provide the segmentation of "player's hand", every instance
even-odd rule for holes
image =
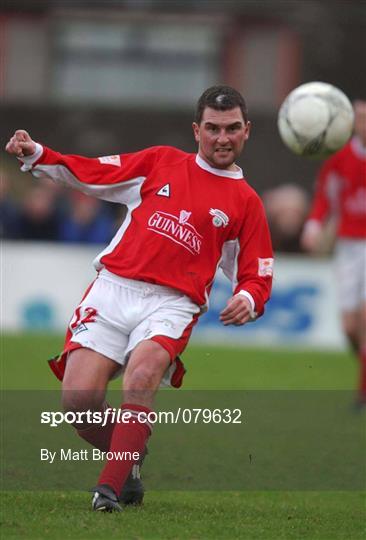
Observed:
[[[251,305],[249,299],[244,296],[240,294],[236,294],[228,300],[228,304],[226,308],[220,313],[220,320],[224,325],[228,325],[232,324],[238,326],[242,325],[251,320],[252,316],[252,310]]]
[[[33,155],[36,150],[36,144],[31,138],[29,134],[24,130],[17,130],[6,145],[5,149],[9,154],[14,155],[20,158]]]
[[[312,253],[316,253],[319,249],[320,242],[321,238],[321,230],[313,228],[306,228],[306,226],[301,236],[300,241],[301,248],[305,251]]]

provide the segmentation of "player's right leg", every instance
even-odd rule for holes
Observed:
[[[87,348],[82,347],[69,353],[64,376],[62,383],[62,402],[65,410],[70,411],[104,410],[106,389],[110,380],[120,368],[116,362],[97,352]]]
[[[63,406],[66,411],[80,412],[89,410],[96,411],[104,411],[107,407],[105,400],[105,395],[109,381],[119,369],[119,364],[99,353],[86,348],[80,348],[70,353],[67,362],[62,387],[62,398]],[[103,451],[108,451],[114,427],[113,422],[109,421],[104,424],[86,424],[74,426],[81,437],[89,443]],[[92,504],[94,510],[111,512],[116,511],[122,511],[117,498],[109,486],[99,486],[98,492],[94,494]]]

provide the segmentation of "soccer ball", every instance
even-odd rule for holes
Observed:
[[[323,158],[332,154],[342,147],[349,139],[352,133],[354,120],[353,108],[348,98],[341,90],[330,84],[322,82],[310,82],[295,88],[286,98],[280,108],[278,115],[278,128],[282,140],[288,148],[296,154],[307,157],[318,158]]]

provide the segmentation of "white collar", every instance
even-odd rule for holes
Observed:
[[[366,147],[363,146],[360,138],[356,136],[354,136],[351,140],[351,147],[356,156],[361,159],[366,159]]]
[[[218,176],[231,178],[234,179],[243,179],[243,172],[241,168],[237,166],[239,170],[235,171],[231,171],[224,169],[219,169],[211,167],[206,161],[201,158],[199,154],[196,155],[196,160],[195,160],[198,166],[207,171],[213,174]]]

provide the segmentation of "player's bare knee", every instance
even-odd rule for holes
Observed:
[[[104,397],[104,392],[97,391],[93,390],[81,390],[68,388],[62,390],[62,405],[65,412],[82,412],[90,410],[94,411],[103,409]]]
[[[90,410],[98,410],[104,402],[105,390],[96,389],[93,385],[89,385],[79,377],[70,374],[64,378],[62,386],[62,405],[65,411],[80,412]]]
[[[148,389],[140,390],[130,389],[124,391],[124,400],[126,403],[139,405],[151,408],[153,407],[154,398],[155,394],[155,390]]]
[[[358,328],[351,324],[343,324],[343,329],[346,336],[348,340],[351,344],[357,344],[359,340]]]
[[[160,383],[160,377],[152,371],[151,366],[144,366],[139,365],[125,374],[123,382],[124,398],[125,402],[141,405],[148,407],[152,407],[155,393]]]
[[[343,330],[347,337],[350,342],[358,341],[359,331],[359,326],[360,314],[356,311],[346,311],[342,313],[342,324]]]
[[[365,332],[366,326],[366,301],[362,306],[360,312],[360,347],[361,347],[363,351],[366,347],[366,330]]]
[[[124,380],[124,390],[133,390],[140,391],[151,390],[155,389],[157,376],[151,368],[150,366],[138,366],[125,375]]]
[[[158,387],[162,377],[168,366],[170,361],[168,352],[159,344],[151,341],[145,341],[138,345],[131,355],[124,377],[123,386],[124,390],[133,390],[140,391],[151,390],[155,391]]]

